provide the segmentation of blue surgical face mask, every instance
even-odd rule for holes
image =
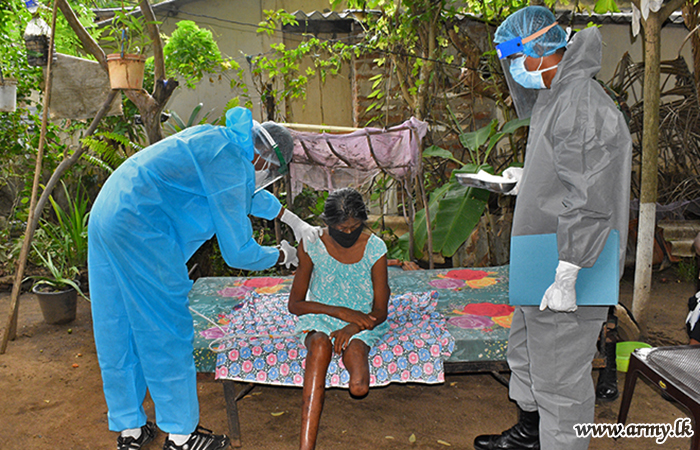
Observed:
[[[526,56],[524,55],[515,59],[511,62],[509,70],[511,75],[516,82],[525,88],[530,89],[547,89],[542,76],[544,72],[556,69],[558,65],[553,66],[543,70],[538,69],[534,71],[528,71],[524,65]],[[540,62],[540,67],[543,61],[543,57]]]

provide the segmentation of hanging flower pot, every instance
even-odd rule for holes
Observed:
[[[0,75],[0,112],[14,112],[16,109],[16,100],[17,94],[16,89],[17,81],[12,79],[2,78]]]
[[[50,33],[50,29],[47,23],[36,14],[30,21],[25,30],[24,34],[24,38],[27,55],[27,61],[30,66],[46,66],[48,61]]]
[[[142,89],[144,74],[146,57],[142,55],[130,54],[123,54],[115,53],[106,56],[109,72],[110,84],[112,89]]]
[[[25,35],[24,39],[27,53],[27,63],[31,66],[46,66],[48,62],[49,46],[49,36],[39,35],[29,36]]]

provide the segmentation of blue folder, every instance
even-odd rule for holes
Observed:
[[[511,237],[511,256],[509,282],[510,305],[539,306],[546,290],[554,281],[556,269],[559,259],[556,233],[536,235],[516,236]],[[613,305],[618,304],[620,275],[619,259],[619,231],[612,230],[602,251],[592,268],[582,268],[579,272],[576,285],[577,306],[592,306]]]

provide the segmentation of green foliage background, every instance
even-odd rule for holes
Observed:
[[[397,99],[405,103],[414,116],[436,125],[430,111],[437,100],[445,97],[446,68],[458,67],[459,61],[449,38],[450,25],[466,14],[493,26],[529,2],[520,0],[450,2],[446,1],[428,2],[413,0],[346,0],[344,7],[370,12],[362,23],[363,39],[352,43],[306,35],[295,49],[273,43],[269,52],[249,58],[250,66],[245,68],[221,54],[211,32],[187,20],[180,20],[171,36],[163,36],[167,76],[179,76],[186,88],[194,89],[206,76],[230,79],[230,87],[241,92],[227,107],[243,104],[250,106],[250,97],[243,79],[248,69],[261,98],[272,94],[278,104],[285,99],[305,98],[308,80],[316,76],[323,82],[329,76],[337,76],[342,66],[356,56],[369,53],[380,55],[374,60],[378,73],[372,80],[371,103],[366,112],[375,112],[371,120],[381,124],[387,119],[382,115],[388,101]],[[10,217],[0,224],[0,262],[4,271],[12,270],[12,259],[27,216],[27,205],[38,139],[42,106],[40,100],[44,82],[41,68],[27,66],[22,34],[31,17],[21,0],[5,0],[0,5],[0,69],[3,75],[18,79],[18,110],[13,113],[0,113],[0,188],[18,192]],[[455,181],[453,170],[472,171],[482,167],[494,171],[489,155],[497,142],[505,138],[515,142],[518,129],[526,125],[517,121],[493,122],[481,128],[476,123],[462,124],[456,121],[444,125],[458,134],[465,151],[461,156],[439,147],[439,137],[429,136],[424,159],[427,174],[422,181],[429,193],[435,250],[446,256],[453,255],[489,205],[486,192],[465,188]],[[79,185],[83,187],[90,203],[97,193],[101,182],[125,159],[143,147],[144,139],[142,128],[133,122],[138,112],[128,99],[123,101],[124,116],[104,118],[96,135],[82,142],[91,148],[90,154],[64,177],[67,188],[59,203],[76,196]],[[66,143],[68,136],[81,134],[87,126],[85,121],[50,121],[46,139],[45,179],[71,150]],[[68,1],[89,33],[98,38],[102,32],[95,27],[91,7],[135,7],[139,1]],[[56,52],[91,58],[82,51],[79,40],[59,13],[56,31]],[[383,236],[390,244],[394,254],[406,260],[425,251],[425,214],[423,209],[416,218],[416,255],[407,255],[407,243],[388,234]],[[297,25],[295,17],[283,10],[268,10],[257,32],[272,35],[286,25]],[[323,193],[304,192],[294,206],[305,218],[313,220],[325,198]],[[172,127],[176,130],[209,120],[207,115],[197,121],[199,105],[186,123],[181,119]],[[593,7],[597,13],[618,9],[614,0],[598,0]],[[269,242],[273,232],[269,224],[258,224],[260,242]],[[390,92],[385,88],[388,75],[402,83],[399,92]],[[387,187],[377,184],[371,201],[378,201]],[[50,11],[43,7],[38,13],[45,21],[50,22]],[[49,223],[57,223],[56,209],[47,211]],[[313,59],[312,67],[301,69],[303,60]],[[493,51],[482,55],[495,66]],[[154,80],[147,76],[145,88],[150,91]],[[511,117],[505,104],[501,103],[506,119]],[[152,57],[147,64],[149,73],[153,70]],[[332,0],[331,6],[340,7],[340,1]],[[219,117],[212,122],[222,123]]]

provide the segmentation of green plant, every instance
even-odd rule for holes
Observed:
[[[679,261],[677,268],[678,277],[682,280],[688,282],[696,281],[698,270],[695,259],[686,258]]]
[[[79,277],[82,269],[87,267],[87,230],[89,214],[87,197],[78,185],[74,198],[70,196],[66,185],[62,182],[63,189],[67,202],[66,208],[61,207],[52,195],[49,199],[58,223],[53,223],[47,220],[42,220],[41,227],[37,232],[32,247],[37,258],[36,263],[48,271],[48,275],[39,275],[28,277],[35,281],[35,287],[40,290],[52,290],[56,291],[65,290],[69,287],[76,289],[81,295],[86,298],[76,281]]]
[[[34,286],[37,290],[50,291],[62,291],[71,288],[75,289],[82,297],[87,298],[76,281],[80,273],[77,267],[68,265],[64,259],[59,257],[55,261],[49,252],[46,256],[42,255],[37,248],[33,246],[35,253],[39,258],[43,267],[48,270],[50,276],[36,275],[25,278],[35,280]]]
[[[489,196],[488,192],[482,189],[470,188],[459,184],[454,173],[476,173],[480,170],[493,170],[488,166],[478,166],[471,164],[466,164],[460,169],[453,171],[450,181],[432,192],[428,203],[433,239],[433,252],[442,254],[450,258],[467,239],[479,220],[485,209]],[[427,240],[427,223],[424,208],[416,213],[414,225],[414,256],[419,258],[423,257],[423,250]],[[411,260],[412,256],[408,254],[408,234],[404,234],[398,241],[398,245],[392,256],[405,260]]]
[[[90,149],[95,154],[84,153],[82,157],[91,164],[104,170],[111,173],[128,158],[142,149],[143,147],[131,140],[125,135],[115,131],[103,131],[82,139],[81,143]]]
[[[140,55],[144,54],[151,41],[147,28],[147,24],[142,15],[128,12],[123,8],[116,12],[110,25],[106,27],[102,34],[101,38],[105,43],[105,48],[112,51],[110,53],[132,54],[136,54]]]
[[[165,125],[164,128],[167,135],[171,135],[193,126],[206,123],[211,111],[206,113],[202,118],[202,119],[197,122],[197,118],[203,106],[203,103],[199,103],[192,111],[189,116],[187,122],[184,122],[180,116],[174,111],[170,111],[171,117]]]
[[[308,187],[304,186],[301,192],[294,197],[293,205],[286,205],[286,207],[291,209],[306,221],[310,223],[321,224],[320,217],[324,210],[325,202],[329,194],[327,191],[320,191],[314,190]]]
[[[423,153],[423,158],[441,158],[461,166],[453,171],[448,182],[432,192],[428,203],[433,241],[433,251],[447,257],[451,257],[467,239],[485,211],[489,195],[486,190],[464,187],[456,180],[455,173],[476,173],[481,169],[493,174],[494,168],[486,163],[493,148],[502,139],[510,136],[519,129],[529,124],[529,119],[523,120],[516,119],[505,123],[499,130],[497,119],[477,131],[460,134],[460,141],[468,150],[473,164],[465,164],[455,158],[451,152],[436,146],[429,147]],[[425,208],[416,213],[414,237],[415,256],[422,257],[427,235]],[[393,256],[404,260],[412,258],[408,253],[408,234],[404,234],[398,241],[397,247],[393,249]]]
[[[468,149],[472,161],[476,164],[486,164],[492,150],[500,140],[513,134],[519,129],[523,127],[529,126],[530,118],[524,119],[516,119],[508,121],[498,130],[498,120],[494,119],[487,125],[473,132],[462,133],[460,136],[460,141],[463,146]]]
[[[166,70],[169,76],[177,74],[184,78],[186,86],[191,89],[207,74],[216,75],[220,78],[224,76],[228,77],[233,74],[229,79],[231,89],[240,89],[247,96],[247,88],[243,80],[244,72],[239,63],[231,58],[224,58],[221,53],[211,31],[200,27],[195,22],[188,20],[177,21],[177,27],[170,36],[165,38],[165,44],[163,48],[163,53],[165,60]]]
[[[48,197],[57,220],[57,225],[44,220],[41,226],[47,235],[58,247],[68,266],[83,268],[87,267],[87,229],[89,216],[87,196],[81,190],[79,184],[75,197],[71,197],[65,184],[61,181],[67,201],[66,209],[62,208],[56,201],[53,196]]]

